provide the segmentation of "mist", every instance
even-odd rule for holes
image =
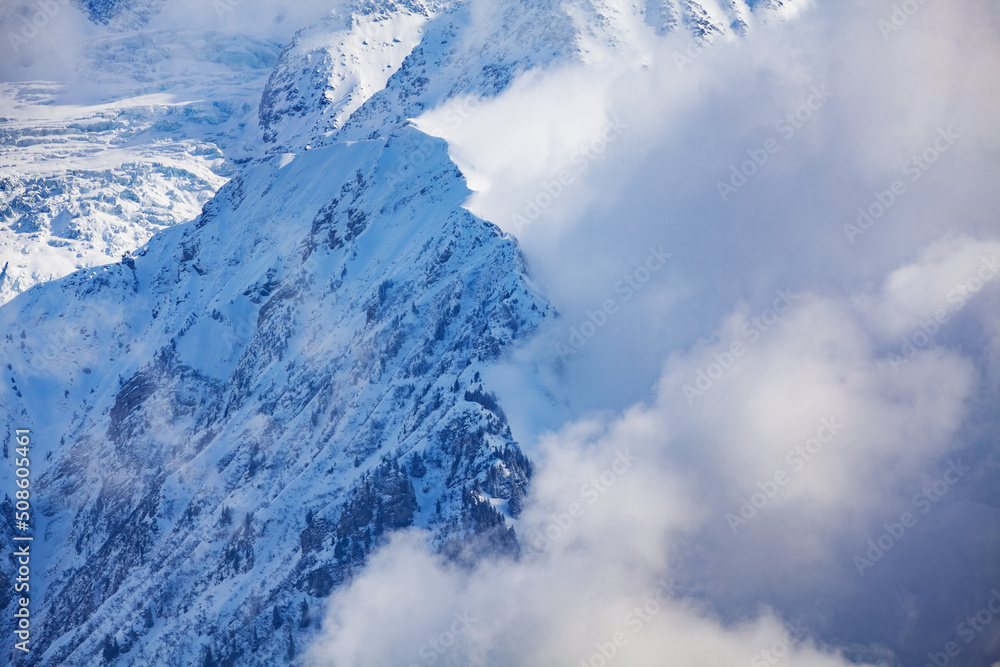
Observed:
[[[517,437],[539,463],[530,508],[515,526],[525,546],[520,562],[483,564],[473,573],[458,571],[428,556],[418,534],[396,539],[352,585],[334,594],[324,638],[313,650],[315,664],[660,664],[669,655],[671,664],[993,664],[1000,655],[1000,624],[974,622],[1000,584],[997,438],[1000,307],[998,197],[998,9],[988,2],[927,3],[901,18],[890,2],[814,3],[784,26],[757,26],[745,40],[702,48],[680,37],[643,39],[591,66],[534,73],[495,100],[456,99],[416,120],[422,130],[446,138],[474,193],[466,206],[519,239],[541,288],[562,316],[494,374]],[[659,611],[644,621],[635,610],[651,599]]]
[[[298,30],[313,23],[321,17],[343,10],[347,3],[342,0],[328,0],[292,3],[269,0],[217,0],[213,2],[194,0],[169,0],[140,13],[132,10],[129,2],[118,3],[121,10],[106,24],[94,24],[83,4],[67,0],[6,0],[0,7],[0,81],[50,81],[87,84],[88,71],[79,71],[78,64],[90,46],[98,41],[142,32],[147,34],[161,31],[204,32],[209,40],[213,34],[238,33],[287,45]]]

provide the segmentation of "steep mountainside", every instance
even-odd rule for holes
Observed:
[[[3,308],[4,356],[9,362],[3,405],[10,428],[31,427],[52,454],[36,484],[45,589],[37,614],[39,645],[29,664],[83,664],[113,636],[126,664],[193,664],[203,649],[231,659],[270,635],[278,617],[289,619],[279,641],[262,641],[254,653],[260,664],[279,664],[313,626],[300,620],[299,609],[316,605],[392,529],[413,525],[434,529],[440,548],[460,559],[519,550],[498,508],[515,515],[531,472],[479,371],[515,339],[529,333],[550,311],[529,287],[515,242],[458,207],[468,194],[442,143],[406,128],[387,139],[309,151],[295,159],[269,159],[228,184],[196,223],[167,230],[132,260],[37,288]]]
[[[429,529],[434,548],[458,562],[519,553],[515,522],[532,472],[482,371],[554,313],[532,286],[515,240],[461,208],[469,192],[445,145],[410,126],[406,120],[456,94],[497,95],[523,72],[564,62],[599,60],[604,49],[626,48],[633,31],[651,31],[647,9],[627,2],[569,5],[543,0],[477,3],[360,3],[348,18],[329,17],[298,36],[272,74],[257,114],[267,142],[207,204],[197,220],[164,229],[133,257],[32,288],[0,308],[0,348],[5,365],[0,410],[6,429],[32,429],[35,523],[32,625],[36,644],[23,664],[228,665],[297,664],[302,650],[317,630],[324,596],[356,571],[390,531],[412,526]],[[5,653],[12,648],[12,599],[2,598]],[[11,534],[11,489],[7,489],[0,530]],[[2,558],[0,590],[11,590],[11,560]],[[728,14],[713,5],[712,24],[730,32]],[[683,19],[701,4],[676,5]]]
[[[465,95],[492,97],[506,89],[516,77],[532,69],[599,61],[609,53],[634,50],[638,35],[651,29],[660,35],[684,29],[703,42],[740,36],[755,23],[778,19],[798,4],[776,0],[753,2],[754,10],[744,1],[649,0],[644,4],[623,0],[559,2],[555,0],[503,0],[479,1],[414,0],[382,3],[357,2],[349,15],[335,14],[301,32],[284,53],[267,84],[259,110],[264,139],[271,152],[298,151],[308,146],[380,136],[446,100]]]
[[[280,59],[277,43],[245,35],[206,31],[141,29],[161,9],[161,2],[84,2],[79,5],[94,22],[126,31],[88,44],[76,70],[77,84],[42,82],[4,83],[0,95],[0,304],[34,285],[82,269],[114,262],[140,246],[161,228],[191,219],[242,162],[260,154],[260,135],[268,153],[296,152],[331,142],[381,136],[452,96],[495,96],[520,74],[535,68],[598,60],[609,51],[632,48],[637,33],[653,28],[658,35],[685,29],[702,41],[739,36],[752,25],[788,10],[782,2],[648,0],[645,4],[615,0],[598,2],[410,0],[374,3],[358,0],[301,31]]]

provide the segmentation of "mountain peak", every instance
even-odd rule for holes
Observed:
[[[174,645],[168,638],[195,635],[206,613],[228,630],[211,641],[214,655],[232,656],[246,650],[277,616],[324,596],[359,567],[393,529],[428,528],[441,554],[463,563],[487,554],[516,556],[519,547],[510,520],[518,514],[531,471],[482,372],[554,312],[533,289],[514,239],[460,207],[469,192],[443,141],[404,126],[383,139],[333,144],[298,154],[265,158],[228,182],[195,222],[167,229],[126,262],[36,287],[0,311],[4,353],[19,392],[0,396],[6,414],[18,416],[52,446],[49,461],[38,466],[38,494],[46,499],[39,528],[52,535],[44,603],[39,613],[41,644],[26,663],[82,661],[102,651],[108,633],[124,636],[133,655],[190,662],[199,659],[196,644]],[[285,644],[275,642],[258,650],[273,663],[284,656]],[[59,338],[66,359],[45,360],[45,344]],[[140,620],[150,608],[161,630],[153,635]],[[55,404],[38,398],[53,390],[64,398]],[[35,322],[29,337],[19,337],[23,322]],[[80,304],[68,313],[58,304]]]

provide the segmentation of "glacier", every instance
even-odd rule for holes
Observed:
[[[281,50],[274,40],[214,32],[151,30],[139,34],[104,37],[86,45],[73,82],[15,81],[0,84],[0,262],[9,267],[0,285],[0,304],[31,287],[81,269],[114,262],[145,244],[158,230],[193,219],[200,209],[255,151],[255,114],[260,91]]]

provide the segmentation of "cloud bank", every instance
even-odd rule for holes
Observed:
[[[1000,623],[988,605],[1000,579],[1000,472],[996,431],[1000,401],[1000,234],[997,177],[1000,131],[996,121],[999,11],[989,2],[956,3],[819,2],[783,28],[758,29],[743,42],[701,50],[679,37],[642,42],[587,69],[567,69],[528,76],[496,101],[455,100],[417,120],[424,130],[445,137],[474,191],[469,208],[518,236],[542,286],[563,316],[496,375],[517,433],[539,463],[531,505],[516,527],[526,547],[520,563],[486,563],[472,573],[453,570],[426,554],[419,535],[400,536],[352,585],[334,594],[323,639],[312,649],[314,664],[822,665],[831,663],[992,665],[1000,656]]]

